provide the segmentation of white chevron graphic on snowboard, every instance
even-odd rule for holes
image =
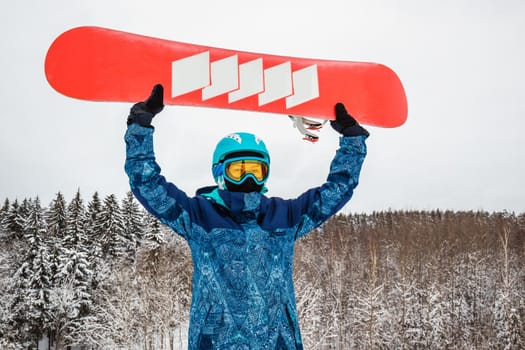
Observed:
[[[260,58],[238,65],[238,54],[219,60],[211,62],[209,50],[198,54],[180,59],[172,62],[172,92],[171,97],[175,97],[201,89],[203,101],[228,93],[228,102],[232,103],[254,95],[258,95],[258,105],[261,106],[284,98],[288,109],[319,97],[319,90],[317,70],[317,64],[293,72],[290,61],[285,62],[263,70],[263,59]]]

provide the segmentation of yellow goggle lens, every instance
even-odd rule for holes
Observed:
[[[257,181],[263,181],[267,177],[268,173],[268,168],[267,164],[261,161],[257,160],[237,160],[230,162],[225,165],[225,172],[228,178],[235,181],[240,181],[244,177],[249,174],[253,175]]]

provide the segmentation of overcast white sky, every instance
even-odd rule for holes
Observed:
[[[507,210],[525,212],[525,88],[525,2],[520,0],[455,0],[433,1],[412,0],[332,1],[276,0],[255,1],[176,1],[94,0],[86,1],[52,0],[40,1],[18,0],[4,3],[0,16],[0,66],[2,111],[0,115],[0,200],[39,196],[46,206],[59,190],[70,200],[79,187],[86,202],[96,190],[103,196],[114,193],[121,198],[129,188],[123,169],[125,121],[130,104],[98,103],[68,99],[51,89],[45,79],[43,65],[47,48],[61,32],[76,26],[96,25],[179,41],[240,50],[301,57],[380,62],[394,69],[404,83],[409,103],[408,121],[403,127],[392,129],[370,127],[369,152],[355,196],[345,208],[345,212],[365,212],[395,209]],[[157,157],[167,178],[189,193],[213,182],[210,171],[211,154],[218,139],[232,131],[244,130],[259,134],[269,147],[272,157],[272,173],[268,184],[271,196],[292,197],[324,180],[337,144],[337,135],[328,125],[321,133],[321,142],[314,144],[304,142],[287,118],[276,115],[224,110],[169,106],[155,120]]]

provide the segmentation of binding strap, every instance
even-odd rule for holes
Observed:
[[[314,120],[299,116],[289,115],[290,118],[293,122],[293,126],[298,129],[298,130],[303,136],[303,140],[311,142],[316,142],[319,140],[319,136],[313,131],[317,132],[323,127],[327,120],[325,120],[322,122]]]

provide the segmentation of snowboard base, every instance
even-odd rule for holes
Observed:
[[[343,102],[350,114],[363,124],[384,127],[396,127],[403,124],[407,117],[407,101],[401,81],[393,71],[384,65],[375,63],[338,61],[280,56],[231,50],[191,44],[155,38],[98,27],[78,27],[62,33],[50,46],[45,61],[45,74],[50,85],[57,91],[69,97],[91,101],[134,102],[143,100],[154,84],[160,83],[165,86],[165,104],[235,109],[328,119],[335,119],[334,105],[338,102]]]

